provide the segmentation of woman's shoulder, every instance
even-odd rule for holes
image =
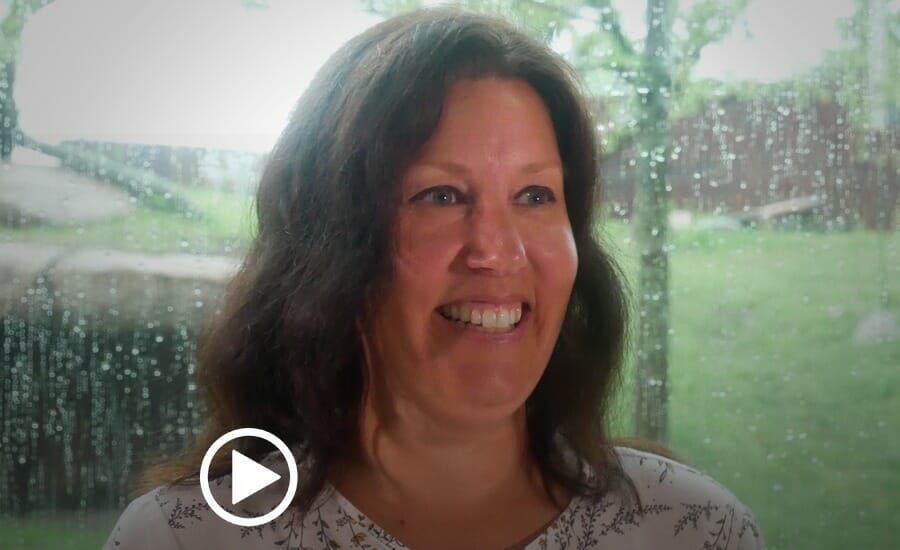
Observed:
[[[185,482],[158,487],[134,499],[122,513],[108,539],[104,549],[125,549],[130,550],[192,548],[255,548],[254,543],[268,548],[280,538],[284,529],[284,522],[290,522],[293,518],[279,518],[259,526],[245,527],[232,524],[219,517],[208,504],[198,482]],[[231,475],[225,475],[211,480],[209,485],[212,496],[227,512],[244,517],[255,517],[269,512],[283,497],[285,490],[284,484],[280,480],[241,501],[237,504],[231,504],[232,488]]]
[[[163,488],[161,487],[143,494],[131,501],[119,517],[103,548],[107,550],[118,549],[132,549],[141,550],[153,548],[178,548],[178,544],[167,524],[159,503],[159,495]]]
[[[701,502],[709,506],[724,508],[737,504],[743,505],[730,490],[708,475],[673,458],[647,451],[624,447],[614,447],[622,468],[633,482],[641,497],[659,501]]]
[[[640,515],[649,518],[657,517],[665,527],[669,537],[702,540],[703,544],[713,543],[710,547],[720,548],[761,549],[765,547],[762,535],[751,510],[728,489],[709,475],[672,458],[646,451],[625,447],[615,447],[616,451],[623,469],[632,481],[640,497]]]
[[[633,502],[626,498],[623,492],[614,492],[594,501],[581,501],[578,512],[583,524],[590,524],[591,536],[623,544],[627,547],[657,547],[678,550],[692,548],[721,548],[731,550],[760,550],[765,548],[764,539],[750,509],[746,506],[728,489],[706,474],[671,458],[645,451],[616,446],[615,451],[622,468],[633,484],[641,502]]]

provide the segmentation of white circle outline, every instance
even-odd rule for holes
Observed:
[[[236,525],[246,527],[253,527],[267,523],[275,519],[288,508],[297,490],[298,478],[296,462],[288,446],[280,439],[270,432],[256,428],[240,428],[228,432],[219,437],[207,450],[201,463],[200,476],[201,491],[207,503],[216,515],[227,522]],[[209,484],[209,470],[213,456],[227,443],[241,437],[254,437],[263,439],[274,445],[286,460],[289,472],[289,484],[288,489],[284,497],[275,509],[261,516],[248,518],[238,516],[227,511],[213,498]]]

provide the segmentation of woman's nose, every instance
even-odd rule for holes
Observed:
[[[497,275],[508,275],[516,272],[526,266],[526,255],[524,243],[514,220],[514,214],[509,207],[487,207],[479,205],[474,211],[471,217],[470,233],[465,253],[465,261],[468,268]]]

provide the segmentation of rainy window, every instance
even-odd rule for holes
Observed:
[[[469,8],[500,13],[532,30],[575,66],[589,94],[602,146],[603,209],[596,230],[626,272],[635,310],[626,376],[615,402],[614,434],[661,441],[683,461],[715,477],[753,509],[771,548],[887,548],[893,538],[900,501],[900,369],[900,235],[897,231],[900,2],[893,0],[476,1]],[[222,0],[217,3],[126,0],[4,0],[0,4],[0,537],[4,549],[98,548],[130,497],[136,475],[152,458],[178,453],[196,435],[204,414],[195,383],[197,337],[254,234],[253,192],[267,155],[298,98],[320,65],[342,42],[385,17],[421,4],[417,1],[377,0],[318,3],[283,0]]]

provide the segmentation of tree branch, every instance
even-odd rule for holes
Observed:
[[[0,22],[0,63],[12,62],[17,57],[21,34],[27,18],[35,12],[53,2],[53,0],[12,0],[7,14]]]
[[[588,62],[575,63],[576,67],[579,73],[585,75],[594,70],[602,70],[614,72],[627,83],[632,84],[637,84],[639,80],[639,76],[640,68],[633,64],[621,62],[623,59],[608,55],[591,58]]]
[[[587,2],[587,6],[595,8],[600,12],[600,20],[584,16],[566,7],[537,0],[519,0],[521,4],[527,4],[534,7],[538,7],[552,13],[563,16],[571,20],[579,20],[591,23],[609,35],[619,50],[626,55],[634,55],[634,47],[622,31],[619,22],[618,12],[613,8],[608,0],[596,0]]]
[[[733,0],[726,2],[719,0],[704,0],[692,6],[682,17],[688,36],[678,44],[678,55],[677,66],[673,72],[673,84],[675,95],[679,98],[684,91],[691,71],[699,59],[704,48],[710,44],[720,41],[730,32],[736,19],[746,6],[748,0]]]
[[[619,49],[622,53],[630,56],[635,54],[635,50],[633,45],[629,39],[625,36],[621,28],[620,20],[618,11],[612,5],[611,0],[588,0],[587,5],[596,9],[600,12],[601,18],[601,28],[607,32],[613,39]]]

